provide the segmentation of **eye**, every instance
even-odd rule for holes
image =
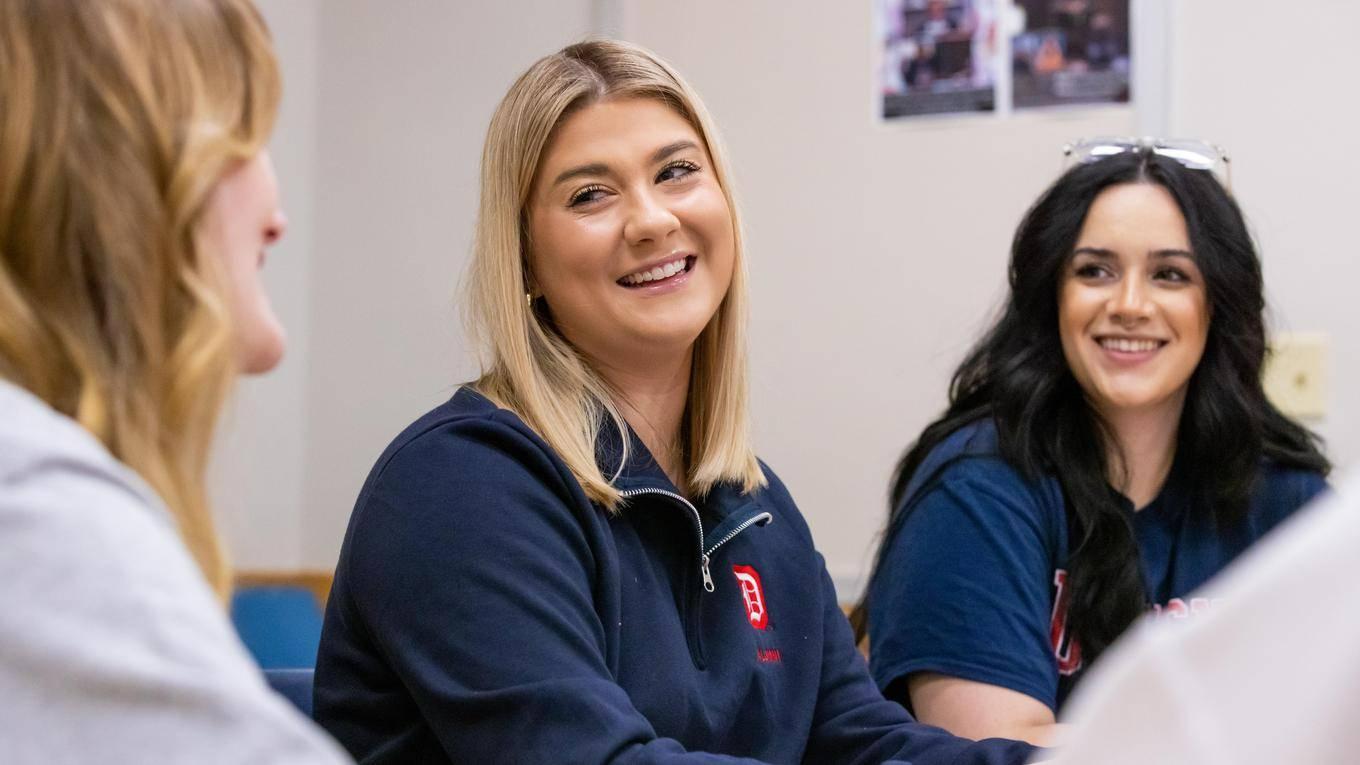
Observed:
[[[1159,280],[1180,283],[1187,283],[1193,280],[1185,271],[1172,267],[1165,267],[1157,270],[1154,274],[1154,278]]]
[[[1084,279],[1098,279],[1113,275],[1111,271],[1106,265],[1095,262],[1078,263],[1074,268],[1074,275],[1079,278]]]
[[[577,207],[587,205],[598,201],[603,198],[607,191],[605,187],[597,185],[590,185],[575,192],[569,200],[569,207]]]
[[[699,171],[699,166],[693,162],[688,160],[676,160],[666,165],[658,174],[656,180],[659,183],[678,180]]]

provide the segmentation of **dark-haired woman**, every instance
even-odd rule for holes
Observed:
[[[1062,703],[1083,672],[1137,617],[1149,610],[1169,618],[1191,618],[1214,605],[1191,593],[1256,540],[1325,488],[1328,465],[1312,434],[1274,409],[1263,393],[1259,375],[1266,351],[1261,267],[1239,208],[1210,170],[1217,156],[1142,145],[1097,147],[1045,192],[1025,217],[1013,242],[1006,310],[952,377],[949,408],[906,453],[895,476],[888,526],[856,624],[870,639],[871,669],[880,687],[925,721],[969,737],[1003,736],[1047,743]]]

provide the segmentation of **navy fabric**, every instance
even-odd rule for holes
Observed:
[[[291,669],[265,669],[264,675],[270,687],[289,701],[305,716],[311,717],[313,704],[314,670],[310,668],[295,668]]]
[[[987,420],[957,430],[928,454],[903,495],[909,515],[884,553],[876,581],[869,592],[870,665],[874,680],[892,698],[907,702],[905,679],[914,672],[932,672],[997,685],[1025,693],[1057,711],[1088,666],[1063,628],[1066,603],[1059,603],[1066,574],[1069,537],[1062,489],[1053,476],[1029,482],[999,455],[995,425]],[[1195,469],[1178,467],[1159,496],[1142,511],[1126,506],[1137,540],[1148,601],[1155,612],[1183,618],[1213,605],[1190,595],[1255,541],[1327,487],[1321,474],[1264,464],[1245,521],[1234,529],[1218,530],[1208,512],[1193,512],[1188,483]]]
[[[514,415],[465,388],[402,433],[379,459],[356,503],[337,568],[316,672],[315,717],[362,762],[666,763],[670,762],[1019,763],[1033,750],[1026,744],[997,740],[974,743],[917,723],[874,688],[808,530],[787,492],[771,472],[769,488],[746,496],[731,487],[717,487],[693,512],[683,503],[637,439],[616,485],[631,496],[623,512],[612,515],[590,502],[557,455]],[[601,464],[610,475],[618,465],[619,442],[602,431]],[[704,589],[700,537],[709,560],[713,592]]]

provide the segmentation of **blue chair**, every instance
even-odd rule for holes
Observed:
[[[309,668],[300,669],[268,669],[263,672],[270,687],[289,701],[305,716],[309,718],[312,716],[312,698],[314,679],[314,670]]]
[[[311,592],[303,587],[279,585],[241,587],[233,596],[231,609],[232,621],[243,642],[264,670],[312,668],[315,664],[322,626],[322,614],[320,606]]]

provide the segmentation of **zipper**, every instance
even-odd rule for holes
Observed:
[[[645,494],[656,494],[675,499],[689,509],[695,521],[698,538],[698,548],[700,555],[700,572],[705,591],[711,593],[716,591],[710,568],[711,557],[718,549],[753,525],[766,525],[774,520],[770,512],[761,512],[743,522],[720,539],[705,549],[704,542],[704,528],[699,511],[682,495],[668,490],[651,488],[641,488],[620,491],[622,497],[629,498]]]
[[[651,488],[641,488],[621,491],[620,496],[629,498],[645,494],[656,494],[666,496],[676,500],[683,504],[691,512],[697,528],[698,549],[700,554],[700,571],[705,591],[712,593],[716,590],[711,575],[709,566],[710,560],[709,554],[721,544],[721,542],[708,551],[704,550],[704,534],[703,525],[699,511],[686,498],[679,494],[668,490]]]
[[[711,545],[705,546],[705,532],[701,516],[697,508],[682,495],[669,490],[652,488],[636,488],[619,492],[621,497],[630,498],[646,494],[655,494],[675,500],[689,510],[695,524],[703,590],[709,593],[715,592],[715,585],[710,570],[711,556],[720,548],[752,525],[769,523],[773,516],[767,512],[758,513],[742,522]],[[702,643],[701,603],[703,592],[692,588],[693,580],[686,577],[683,581],[683,599],[688,605],[684,608],[682,616],[692,661],[697,669],[704,672],[707,666]],[[721,531],[721,523],[715,531]]]
[[[752,525],[766,525],[772,521],[772,514],[768,512],[761,512],[742,523],[721,539],[709,547],[705,552],[704,558],[706,566],[708,557],[712,555],[718,548],[730,541]]]

